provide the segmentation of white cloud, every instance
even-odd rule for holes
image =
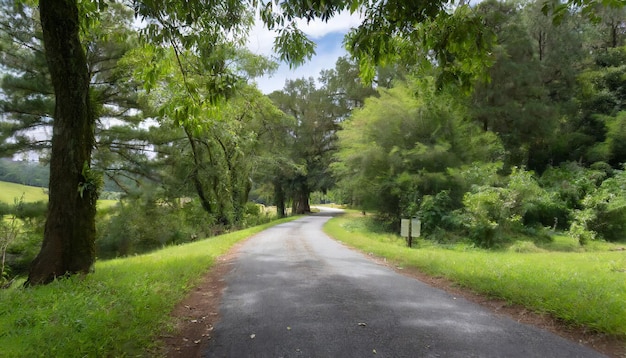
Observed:
[[[333,17],[328,22],[324,22],[318,19],[307,24],[305,20],[301,20],[297,21],[298,26],[302,29],[304,33],[315,39],[323,37],[331,33],[339,33],[346,34],[351,28],[356,27],[361,23],[361,17],[357,14],[351,14],[346,11],[344,11]]]
[[[354,14],[344,11],[333,17],[327,22],[317,19],[308,23],[304,20],[298,20],[297,24],[300,29],[313,40],[322,38],[329,34],[335,33],[346,34],[350,29],[359,25],[361,21],[359,14]],[[252,51],[258,54],[269,55],[273,54],[272,48],[276,32],[266,29],[258,18],[250,33],[247,43],[247,47]]]
[[[333,68],[338,57],[347,54],[342,45],[343,36],[352,28],[359,25],[361,21],[359,15],[343,12],[327,21],[315,20],[307,24],[306,21],[298,21],[298,27],[317,44],[315,56],[302,66],[291,70],[287,64],[282,63],[277,71],[271,76],[265,76],[256,80],[260,91],[267,93],[284,88],[285,80],[312,77],[317,79],[321,70]],[[259,19],[251,31],[247,43],[248,49],[257,54],[274,57],[273,44],[276,33],[265,28]]]

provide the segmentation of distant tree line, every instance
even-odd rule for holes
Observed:
[[[345,201],[373,211],[395,231],[401,217],[421,216],[425,238],[444,242],[468,238],[477,245],[487,247],[499,246],[518,239],[547,240],[552,230],[566,230],[583,244],[593,239],[626,241],[626,178],[623,170],[626,159],[626,30],[626,14],[623,8],[601,8],[593,21],[580,12],[566,11],[559,14],[558,25],[551,16],[542,15],[542,2],[490,1],[475,5],[475,12],[494,39],[487,76],[474,82],[470,91],[460,91],[458,86],[439,86],[436,67],[430,72],[411,67],[406,80],[395,83],[393,88],[379,90],[380,97],[366,99],[363,108],[354,111],[339,133],[339,148],[332,166]]]

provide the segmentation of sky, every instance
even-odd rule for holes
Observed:
[[[327,23],[317,20],[307,24],[303,21],[298,24],[305,34],[316,43],[316,55],[309,61],[297,68],[290,69],[288,64],[282,63],[276,72],[271,76],[265,76],[256,80],[258,88],[264,93],[268,94],[274,91],[283,89],[286,80],[292,79],[313,77],[314,79],[318,78],[321,70],[334,68],[336,60],[341,56],[347,55],[342,43],[344,35],[353,27],[357,27],[360,23],[359,15],[351,15],[347,12],[343,12],[332,18]],[[272,49],[275,33],[264,28],[261,21],[257,21],[257,23],[250,33],[247,45],[248,49],[254,53],[267,56],[271,58],[275,55]]]

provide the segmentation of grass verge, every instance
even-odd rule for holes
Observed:
[[[169,313],[212,265],[217,257],[227,252],[232,245],[269,227],[298,218],[291,217],[248,229],[180,246],[169,247],[149,254],[128,258],[97,262],[95,273],[82,277],[75,277],[56,281],[49,285],[27,289],[15,288],[0,291],[0,357],[116,357],[145,356],[160,345],[157,335],[171,323]]]
[[[571,324],[587,327],[596,331],[616,336],[626,341],[626,255],[626,251],[609,251],[613,246],[603,245],[595,252],[559,252],[543,249],[539,252],[489,251],[460,246],[445,248],[420,242],[420,247],[409,249],[398,236],[373,233],[367,227],[366,219],[355,215],[346,215],[330,220],[325,227],[326,232],[331,236],[362,251],[386,258],[401,266],[416,268],[430,275],[444,277],[477,292],[525,306],[538,312],[546,312]]]

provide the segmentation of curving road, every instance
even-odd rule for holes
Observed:
[[[495,315],[477,305],[453,296],[373,262],[363,255],[347,248],[326,236],[320,228],[334,212],[324,212],[277,226],[259,234],[244,244],[231,272],[226,277],[226,284],[220,309],[221,320],[215,327],[214,338],[204,353],[205,357],[523,357],[602,357],[599,353],[561,338],[548,332]]]

